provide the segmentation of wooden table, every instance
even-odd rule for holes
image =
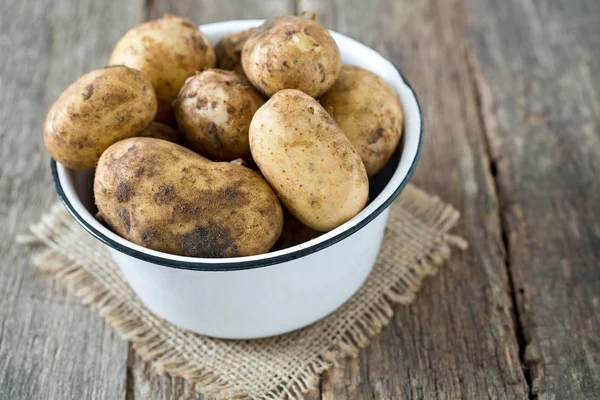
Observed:
[[[374,0],[331,1],[135,0],[105,2],[97,0],[2,0],[0,19],[0,254],[0,399],[204,399],[181,380],[155,374],[96,313],[82,304],[51,278],[35,270],[23,248],[14,245],[14,238],[56,201],[41,133],[43,115],[62,89],[86,71],[103,66],[118,38],[132,25],[167,12],[188,17],[196,23],[316,11],[322,24],[350,35],[380,51],[402,69],[420,97],[425,119],[425,149],[413,182],[458,207],[464,215],[456,232],[469,240],[469,251],[457,252],[439,275],[428,280],[413,306],[398,308],[391,324],[360,356],[324,373],[319,389],[307,395],[309,399],[385,399],[480,398],[599,399],[600,393],[600,1],[596,0]]]

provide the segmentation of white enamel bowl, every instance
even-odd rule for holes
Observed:
[[[374,50],[340,33],[331,32],[341,51],[343,63],[357,65],[375,72],[389,83],[398,93],[405,113],[404,133],[400,147],[381,173],[371,183],[370,202],[365,209],[345,224],[311,241],[286,249],[256,256],[214,259],[178,256],[151,250],[128,241],[111,232],[93,218],[95,210],[92,194],[93,170],[73,171],[52,160],[51,166],[57,193],[69,212],[83,227],[106,246],[132,288],[149,309],[159,316],[178,326],[198,333],[221,338],[244,339],[263,337],[285,333],[308,325],[331,313],[352,296],[366,279],[374,264],[379,251],[391,203],[407,183],[418,161],[422,140],[422,117],[415,94],[394,65]],[[262,20],[237,20],[204,25],[199,28],[215,43],[224,35],[260,25]]]

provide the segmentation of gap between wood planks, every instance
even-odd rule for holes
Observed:
[[[492,186],[498,202],[498,215],[504,252],[504,260],[508,281],[508,293],[511,303],[512,311],[514,336],[519,347],[518,351],[519,359],[528,391],[529,399],[534,399],[538,397],[533,392],[531,372],[527,364],[525,356],[527,344],[525,328],[521,322],[522,318],[518,304],[513,274],[511,269],[510,256],[510,244],[508,238],[508,228],[506,216],[503,212],[504,204],[501,188],[497,181],[498,168],[497,167],[498,161],[491,151],[486,123],[483,108],[481,83],[479,78],[480,74],[477,68],[473,49],[470,41],[468,39],[465,48],[465,56],[469,70],[472,89],[477,108],[478,117],[482,132],[483,141],[488,161],[492,179]],[[520,289],[521,295],[525,289]]]
[[[144,21],[149,21],[151,18],[151,12],[155,2],[155,0],[144,0],[144,6],[143,15]]]

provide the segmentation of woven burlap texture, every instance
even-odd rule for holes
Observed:
[[[321,372],[343,357],[354,356],[387,324],[393,314],[393,303],[408,304],[414,297],[424,277],[434,274],[441,263],[450,256],[450,246],[466,247],[464,240],[448,233],[458,220],[458,212],[438,198],[429,195],[412,185],[408,185],[392,206],[382,249],[377,263],[366,282],[352,298],[334,313],[307,328],[277,337],[245,341],[222,340],[194,334],[176,327],[152,314],[137,298],[102,244],[84,231],[68,214],[60,203],[31,228],[31,234],[19,238],[22,243],[37,247],[33,263],[51,273],[85,302],[96,308],[104,319],[115,328],[124,339],[131,341],[135,350],[158,370],[187,379],[201,392],[223,399],[302,399],[305,392],[317,384]]]

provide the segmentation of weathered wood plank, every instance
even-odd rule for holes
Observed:
[[[295,13],[295,7],[294,0],[251,0],[242,2],[233,0],[219,1],[221,0],[205,0],[201,1],[185,0],[154,0],[152,3],[150,13],[151,18],[160,18],[164,13],[169,13],[188,18],[198,24],[202,24],[226,20],[241,19],[264,18]]]
[[[467,238],[470,244],[469,251],[455,254],[439,275],[427,282],[414,304],[409,307],[397,307],[393,321],[356,361],[350,361],[326,373],[321,386],[323,399],[474,398],[526,398],[528,391],[519,361],[518,345],[515,337],[496,195],[487,155],[470,68],[467,59],[469,49],[464,32],[465,23],[459,1],[348,1],[343,3],[306,0],[300,2],[299,9],[318,12],[320,21],[327,26],[349,34],[380,51],[400,67],[414,86],[422,105],[425,121],[425,144],[414,182],[455,205],[464,214],[457,233]]]
[[[600,398],[600,296],[600,181],[597,176],[600,169],[600,30],[600,2],[587,0],[537,2],[514,0],[500,2],[465,0],[468,17],[468,35],[473,45],[482,109],[492,160],[496,167],[498,186],[508,247],[509,262],[525,344],[523,357],[529,371],[533,396],[543,399],[583,399]]]
[[[112,45],[126,28],[139,20],[142,10],[142,2],[136,0],[125,3],[106,3],[89,0],[74,2],[63,0],[42,1],[32,0],[7,0],[2,2],[0,17],[0,51],[3,55],[0,64],[0,164],[0,252],[2,259],[0,268],[0,399],[46,398],[51,399],[87,399],[96,398],[117,399],[125,397],[127,343],[119,339],[111,328],[103,323],[96,313],[65,292],[56,281],[29,266],[29,254],[14,242],[15,236],[26,231],[26,227],[37,219],[56,198],[50,181],[49,160],[43,144],[41,126],[46,110],[64,88],[86,71],[104,66]]]
[[[168,13],[186,17],[195,23],[200,24],[232,19],[269,18],[273,16],[289,14],[295,12],[293,1],[277,1],[273,0],[265,1],[256,0],[241,2],[230,0],[206,1],[172,0],[154,0],[149,11],[150,18],[160,18],[163,14]],[[182,378],[174,378],[167,375],[159,374],[152,370],[149,364],[131,352],[128,370],[129,380],[128,399],[132,400],[152,398],[157,400],[161,399],[212,400],[213,398],[196,393],[195,387],[187,383]],[[320,398],[319,390],[308,395],[307,400],[316,400]]]

